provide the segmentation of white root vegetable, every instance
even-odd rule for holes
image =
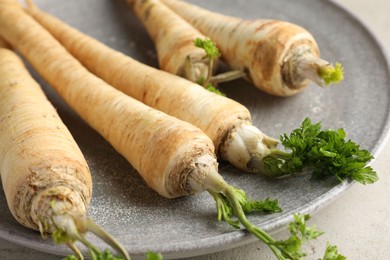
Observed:
[[[84,258],[73,242],[78,240],[85,244],[93,255],[100,251],[84,238],[84,234],[89,231],[93,232],[119,251],[128,259],[128,254],[116,240],[86,216],[92,193],[92,180],[87,163],[71,134],[61,120],[54,108],[46,98],[40,87],[31,77],[20,58],[13,51],[1,47],[6,45],[0,40],[0,170],[2,183],[10,212],[19,223],[29,228],[40,231],[43,236],[52,232],[55,240],[67,243],[80,259]],[[4,8],[0,3],[0,9]]]
[[[263,158],[277,145],[277,141],[263,133],[252,125],[250,113],[246,107],[228,98],[211,93],[199,85],[174,75],[145,65],[111,48],[71,27],[54,17],[42,11],[30,2],[28,12],[58,40],[75,57],[92,72],[116,88],[134,98],[152,107],[197,126],[209,136],[213,142],[218,156],[244,171],[255,172],[260,170],[251,166],[250,161],[254,158]],[[237,145],[235,140],[244,140],[241,145]],[[240,157],[235,157],[236,154],[245,155]],[[244,134],[248,131],[255,134]]]
[[[166,6],[157,0],[142,1],[136,0],[127,0],[133,11],[143,23],[149,34],[155,44],[160,68],[173,74],[181,76],[195,82],[209,77],[217,67],[218,59],[214,59],[211,67],[209,66],[210,62],[204,51],[194,45],[194,40],[198,38],[203,39],[206,37]]]
[[[317,43],[312,34],[300,26],[285,21],[264,19],[247,20],[210,11],[184,1],[176,0],[160,0],[206,36],[211,38],[216,44],[221,53],[222,58],[232,69],[243,70],[246,74],[246,78],[258,88],[270,94],[280,96],[290,96],[301,92],[311,81],[321,86],[336,83],[343,79],[343,70],[340,64],[333,65],[320,58],[320,51]]]
[[[283,249],[275,245],[272,237],[262,230],[256,227],[247,220],[243,208],[248,202],[243,192],[227,184],[217,171],[217,164],[212,141],[198,128],[190,124],[151,108],[115,89],[89,72],[72,56],[63,47],[52,35],[38,24],[34,19],[24,12],[20,6],[3,3],[0,9],[0,34],[26,58],[40,74],[80,116],[102,135],[120,153],[126,158],[139,173],[150,187],[167,198],[172,198],[207,190],[217,202],[218,212],[230,206],[239,220],[246,228],[262,241],[266,243],[278,256],[282,256]],[[224,211],[223,216],[230,223],[239,228],[239,223],[231,220],[229,214]],[[272,210],[281,210],[272,203]]]

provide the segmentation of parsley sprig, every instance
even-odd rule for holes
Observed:
[[[218,58],[220,55],[220,53],[216,45],[210,38],[206,37],[205,39],[197,38],[194,41],[194,45],[197,47],[204,49],[207,57],[211,59]]]
[[[332,245],[328,243],[326,249],[325,253],[322,259],[323,260],[346,260],[346,258],[345,256],[338,253],[338,249],[337,246],[333,245]]]
[[[220,94],[221,92],[217,91],[216,87],[210,82],[213,72],[214,62],[214,60],[220,56],[220,53],[215,43],[209,38],[202,39],[197,37],[194,41],[194,45],[197,47],[202,48],[205,52],[205,59],[207,59],[209,63],[208,66],[208,71],[207,78],[202,78],[198,80],[198,84],[202,85],[210,91]]]
[[[285,240],[281,240],[271,243],[271,244],[276,246],[279,250],[283,251],[282,252],[284,257],[288,259],[300,259],[306,256],[308,254],[302,250],[302,245],[306,242],[317,238],[325,232],[316,230],[315,226],[307,227],[306,222],[312,217],[308,214],[303,215],[299,213],[293,215],[294,220],[291,222],[289,224],[290,237]]]
[[[280,137],[281,143],[288,152],[275,149],[271,150],[271,154],[263,159],[265,174],[272,176],[276,176],[293,175],[306,169],[311,170],[314,178],[322,178],[334,175],[341,181],[350,178],[363,184],[370,184],[376,182],[378,179],[376,172],[367,164],[373,157],[368,150],[361,149],[359,145],[350,140],[346,140],[346,133],[343,129],[331,130],[321,130],[321,123],[312,123],[310,119],[306,118],[298,129],[293,130],[290,135],[285,134]]]
[[[310,227],[306,226],[306,221],[310,219],[310,215],[301,215],[300,213],[294,214],[293,221],[289,224],[289,228],[291,235],[287,240],[276,240],[262,229],[254,225],[246,218],[246,214],[255,211],[260,211],[267,214],[270,213],[281,212],[281,209],[279,208],[277,199],[270,199],[254,201],[249,200],[244,191],[230,185],[224,189],[222,193],[217,193],[209,190],[209,193],[212,195],[216,202],[218,215],[218,220],[222,220],[222,219],[237,229],[242,225],[252,234],[267,245],[273,252],[276,258],[280,260],[291,259],[295,260],[302,259],[306,254],[302,249],[302,245],[309,240],[315,239],[324,233],[317,230],[314,226]]]
[[[225,96],[226,95],[215,86],[219,83],[233,80],[239,78],[244,77],[245,73],[240,70],[234,70],[218,74],[219,75],[213,75],[213,71],[214,63],[215,59],[219,58],[221,55],[218,48],[214,42],[209,38],[207,37],[203,39],[197,37],[194,41],[194,45],[204,50],[205,51],[205,55],[204,59],[208,61],[208,73],[206,78],[201,78],[197,80],[197,83],[202,86],[209,91],[213,92],[219,95]]]
[[[235,214],[239,219],[242,216],[237,216],[241,213],[241,208],[244,215],[248,213],[255,212],[262,212],[266,214],[276,213],[282,211],[278,204],[278,199],[273,199],[267,198],[264,200],[255,200],[255,201],[248,199],[248,198],[244,190],[240,189],[230,186],[229,191],[225,194],[208,191],[212,196],[216,202],[216,205],[218,217],[217,217],[219,221],[223,220],[225,221],[237,229],[240,228],[240,221],[232,218]],[[233,195],[239,205],[239,210],[231,201]]]

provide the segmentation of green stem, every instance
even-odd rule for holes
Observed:
[[[234,71],[230,71],[218,74],[211,77],[210,81],[215,84],[234,80],[245,76],[245,73],[241,70],[232,70]]]
[[[86,224],[87,229],[89,230],[106,242],[108,244],[114,248],[119,252],[126,258],[124,259],[130,259],[130,256],[129,256],[127,251],[116,239],[103,229],[92,220],[93,219],[88,218]]]
[[[271,152],[268,156],[275,158],[283,159],[286,160],[291,158],[292,157],[292,153],[283,151],[278,149],[272,149],[270,150]]]
[[[70,242],[66,242],[67,246],[72,250],[77,258],[78,259],[83,260],[84,258],[82,254],[78,248],[74,243],[69,241]]]
[[[248,201],[245,192],[226,183],[222,177],[218,172],[214,164],[210,164],[204,163],[202,168],[195,168],[188,178],[188,183],[193,191],[207,190],[214,199],[216,203],[218,215],[218,220],[223,219],[234,227],[239,228],[239,223],[241,223],[245,228],[268,246],[272,250],[279,260],[284,260],[285,256],[290,257],[290,254],[281,248],[271,236],[261,229],[252,224],[246,217],[243,207]],[[233,213],[238,219],[238,221],[233,221],[230,217]],[[202,176],[201,181],[199,181],[199,176]],[[205,158],[202,159],[206,162]]]
[[[66,233],[69,237],[75,240],[79,241],[87,247],[93,259],[96,258],[95,253],[101,254],[100,250],[87,240],[80,234],[78,229],[73,220],[71,216],[67,215],[64,220],[65,221],[65,225],[64,225]]]
[[[118,242],[110,235],[90,219],[85,219],[85,217],[76,217],[69,214],[65,214],[61,215],[54,215],[52,219],[57,229],[63,232],[53,233],[53,239],[57,242],[65,242],[73,251],[79,259],[84,259],[77,247],[76,248],[72,241],[78,241],[86,246],[90,254],[92,259],[98,259],[98,255],[102,255],[101,251],[84,237],[84,232],[91,231],[100,238],[104,240],[108,244],[122,253],[126,260],[129,260],[130,258],[127,252],[119,242]]]
[[[240,222],[247,230],[258,238],[263,242],[273,251],[277,258],[281,260],[285,258],[282,253],[281,249],[274,245],[271,244],[276,242],[270,235],[261,229],[252,224],[246,217],[241,205],[238,199],[232,186],[228,185],[223,191],[223,193],[229,201],[233,209],[236,216]],[[286,255],[291,258],[287,252],[282,252]]]
[[[214,59],[213,58],[209,58],[208,70],[207,77],[204,82],[203,85],[203,87],[207,87],[209,83],[212,76],[214,63]]]
[[[275,177],[276,178],[286,176],[291,174],[289,173],[284,171],[277,167],[277,170],[273,169],[269,169],[266,164],[269,159],[273,159],[278,160],[278,162],[281,160],[286,161],[290,160],[293,156],[293,154],[289,152],[287,152],[277,149],[269,149],[270,153],[266,156],[263,158],[259,158],[253,155],[247,165],[248,168],[255,170],[264,174],[271,177]]]

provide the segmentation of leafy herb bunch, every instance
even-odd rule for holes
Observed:
[[[341,181],[350,178],[363,184],[370,184],[375,182],[379,179],[376,173],[367,163],[374,158],[368,150],[360,149],[359,145],[350,140],[346,140],[346,134],[343,129],[333,130],[321,130],[321,123],[317,123],[313,124],[309,118],[306,118],[298,129],[293,130],[290,135],[285,134],[280,137],[281,143],[285,149],[291,151],[272,150],[270,155],[263,159],[265,174],[272,176],[277,176],[294,175],[306,169],[311,170],[313,178],[323,178],[329,176],[334,175]]]

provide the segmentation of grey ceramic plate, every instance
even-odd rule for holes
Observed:
[[[246,105],[253,114],[254,123],[265,132],[276,137],[297,127],[306,116],[316,121],[322,121],[325,127],[346,129],[349,137],[377,155],[387,136],[389,125],[389,114],[390,80],[388,63],[381,47],[370,33],[357,19],[334,3],[327,1],[297,0],[230,0],[196,1],[201,6],[227,14],[248,18],[276,18],[296,23],[310,30],[319,43],[323,58],[344,63],[346,77],[342,84],[325,89],[311,86],[301,94],[291,98],[277,98],[262,93],[244,81],[239,80],[222,86],[222,90],[230,97]],[[128,163],[111,148],[102,138],[75,115],[38,76],[34,74],[41,83],[83,150],[93,172],[94,190],[92,204],[88,212],[97,222],[125,244],[131,255],[140,255],[149,250],[162,252],[166,258],[176,258],[213,252],[253,241],[253,237],[244,231],[235,230],[225,223],[217,223],[213,199],[207,193],[173,200],[164,199],[148,188]],[[152,66],[157,66],[153,44],[141,25],[126,5],[124,0],[37,1],[39,6],[85,32],[137,59]],[[250,215],[249,220],[271,233],[285,226],[295,212],[312,213],[329,203],[351,185],[347,182],[340,184],[334,179],[319,182],[311,180],[305,176],[280,180],[271,180],[258,175],[244,174],[221,162],[221,172],[231,184],[245,189],[251,198],[278,197],[284,213],[270,215]],[[50,240],[46,241],[40,239],[39,234],[20,226],[9,213],[4,196],[1,191],[0,200],[0,237],[22,245],[64,256],[70,252],[66,247],[54,245]],[[91,240],[103,248],[103,243],[91,236]]]

